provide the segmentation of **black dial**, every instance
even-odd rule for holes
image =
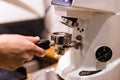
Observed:
[[[97,60],[102,62],[106,62],[111,59],[112,55],[112,51],[109,47],[105,46],[101,46],[103,47],[99,47],[96,52],[96,58]]]

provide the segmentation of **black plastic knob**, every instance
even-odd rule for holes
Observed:
[[[96,52],[96,59],[101,62],[106,62],[110,60],[112,56],[112,52],[111,48],[110,48],[106,46],[102,46],[98,48]]]
[[[41,39],[40,41],[36,43],[36,45],[44,49],[45,49],[45,50],[50,48],[50,41],[45,39]]]

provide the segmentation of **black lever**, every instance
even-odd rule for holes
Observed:
[[[39,42],[35,43],[36,45],[44,49],[45,50],[50,48],[50,41],[45,39],[41,39]]]

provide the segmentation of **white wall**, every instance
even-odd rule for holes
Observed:
[[[44,0],[0,0],[0,24],[5,23],[20,21],[27,20],[35,19],[43,17],[45,12],[44,5]],[[23,7],[27,7],[28,8],[23,8]],[[18,6],[20,5],[22,4],[22,6]]]

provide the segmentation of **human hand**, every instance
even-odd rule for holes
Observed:
[[[45,51],[41,48],[35,45],[35,43],[39,41],[40,40],[39,37],[33,37],[18,35],[17,34],[11,35],[3,34],[5,35],[0,35],[0,68],[8,69],[10,70],[14,70],[19,67],[26,61],[28,61],[32,59],[33,55],[38,55],[36,56],[43,57],[45,55]]]

